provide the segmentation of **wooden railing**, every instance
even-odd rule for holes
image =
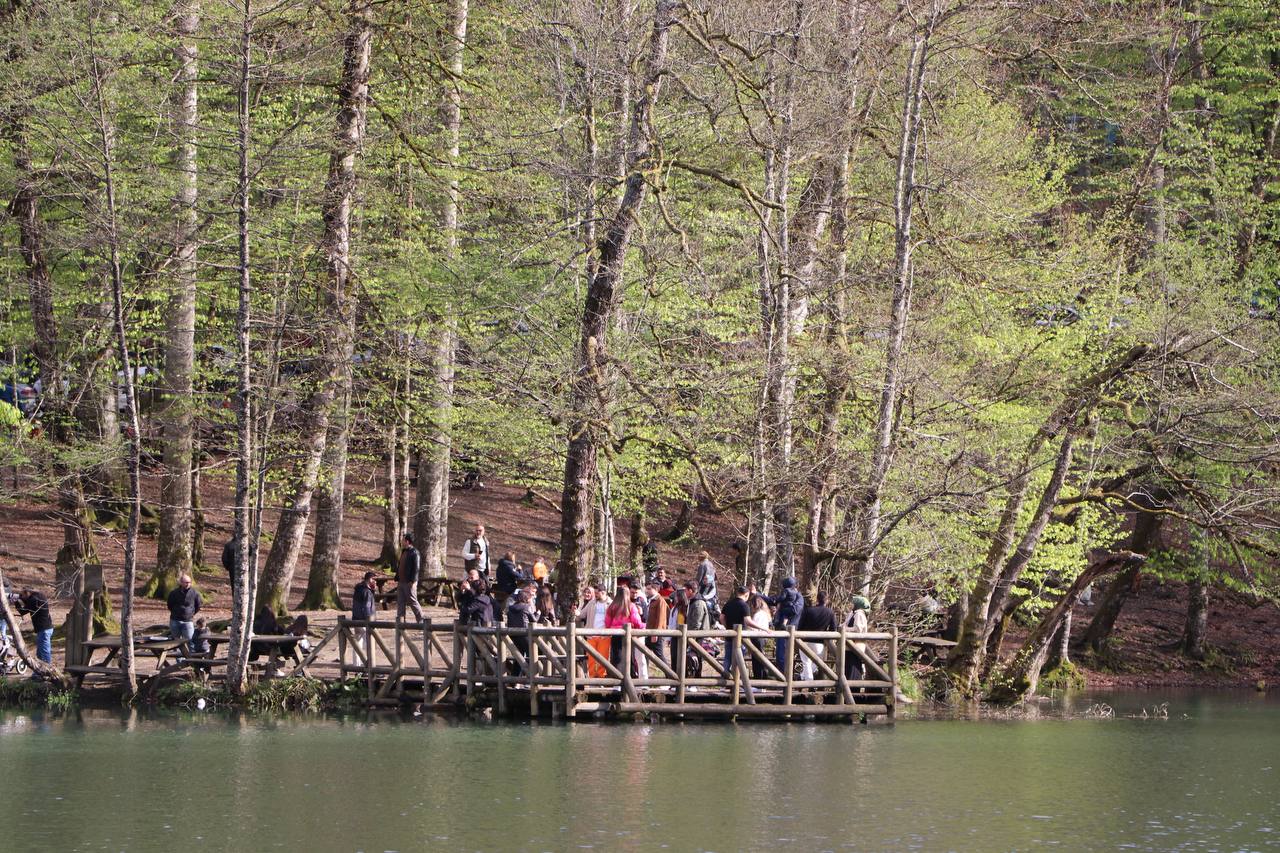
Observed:
[[[661,629],[587,629],[574,625],[524,628],[461,626],[451,622],[358,621],[342,618],[299,668],[303,673],[326,645],[337,639],[339,677],[364,679],[370,704],[396,704],[407,699],[429,705],[463,702],[491,702],[501,715],[527,703],[530,716],[547,709],[571,718],[584,713],[652,713],[687,716],[894,716],[896,710],[898,633],[825,632]],[[862,678],[849,678],[846,662],[861,663]],[[786,643],[781,661],[776,656],[777,643]]]

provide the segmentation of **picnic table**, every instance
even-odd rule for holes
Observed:
[[[278,674],[280,659],[286,655],[297,661],[296,646],[307,637],[300,635],[289,634],[271,635],[261,635],[255,634],[251,636],[252,643],[265,645],[268,658],[264,678],[269,679],[274,677]],[[209,634],[205,639],[210,644],[210,660],[199,658],[190,658],[189,662],[195,667],[218,665],[226,665],[226,660],[217,656],[218,646],[230,644],[230,634]]]
[[[269,635],[255,635],[251,636],[254,644],[260,643],[266,646],[268,661],[262,677],[266,680],[270,680],[279,674],[280,662],[282,655],[290,656],[296,663],[300,661],[297,655],[297,645],[307,637],[300,635],[291,634]]]
[[[445,577],[429,577],[419,579],[420,602],[436,606],[451,606],[458,609],[458,589],[462,581]],[[384,590],[387,583],[396,580],[395,575],[380,575],[373,578],[376,588],[375,600],[379,602],[383,610],[388,610],[390,601],[395,598],[395,588]]]
[[[81,684],[87,675],[95,674],[117,676],[121,671],[119,662],[113,666],[123,646],[122,636],[117,635],[105,635],[85,641],[82,646],[88,651],[84,665],[67,667],[67,671],[76,676],[77,685]],[[186,653],[186,640],[164,637],[139,636],[134,638],[134,653],[150,654],[156,658],[156,673],[163,671],[171,654],[175,652]],[[95,664],[92,657],[99,650],[106,650],[107,654],[102,660]]]

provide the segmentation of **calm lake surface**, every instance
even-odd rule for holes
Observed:
[[[1032,849],[1253,850],[1280,849],[1280,697],[1245,693],[1145,693],[1081,695],[1040,709],[1039,719],[901,720],[894,726],[780,724],[530,725],[374,716],[261,718],[202,713],[81,712],[60,716],[0,711],[0,850],[203,850],[714,850],[1027,850]],[[1085,714],[1096,701],[1116,709],[1110,720]],[[1151,710],[1166,702],[1168,719],[1150,719]]]

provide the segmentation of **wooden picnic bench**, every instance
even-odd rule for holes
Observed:
[[[122,676],[122,669],[117,659],[123,645],[122,637],[118,635],[105,635],[85,641],[82,646],[85,650],[85,664],[66,667],[66,671],[75,676],[79,687],[87,675],[100,675],[118,677]],[[170,655],[176,651],[185,652],[186,640],[172,638],[150,639],[144,636],[134,638],[134,648],[136,653],[148,654],[156,658],[156,674],[165,669]],[[100,662],[94,663],[93,656],[99,650],[106,650],[107,654]]]
[[[462,581],[446,577],[428,577],[419,579],[420,603],[435,606],[448,606],[458,610],[458,589]],[[387,610],[396,597],[396,586],[385,590],[386,583],[397,580],[394,575],[380,575],[373,578],[376,587],[375,600],[383,610]]]

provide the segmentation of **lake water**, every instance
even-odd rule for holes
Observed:
[[[1029,850],[1033,849],[1280,850],[1280,697],[1245,693],[1147,693],[1080,696],[1041,710],[1039,719],[901,720],[894,726],[782,724],[517,724],[381,716],[236,718],[214,713],[84,711],[61,716],[0,711],[0,850],[202,851],[207,850],[747,850]],[[1115,708],[1112,719],[1085,714],[1099,700]],[[1167,702],[1167,720],[1150,716]]]

